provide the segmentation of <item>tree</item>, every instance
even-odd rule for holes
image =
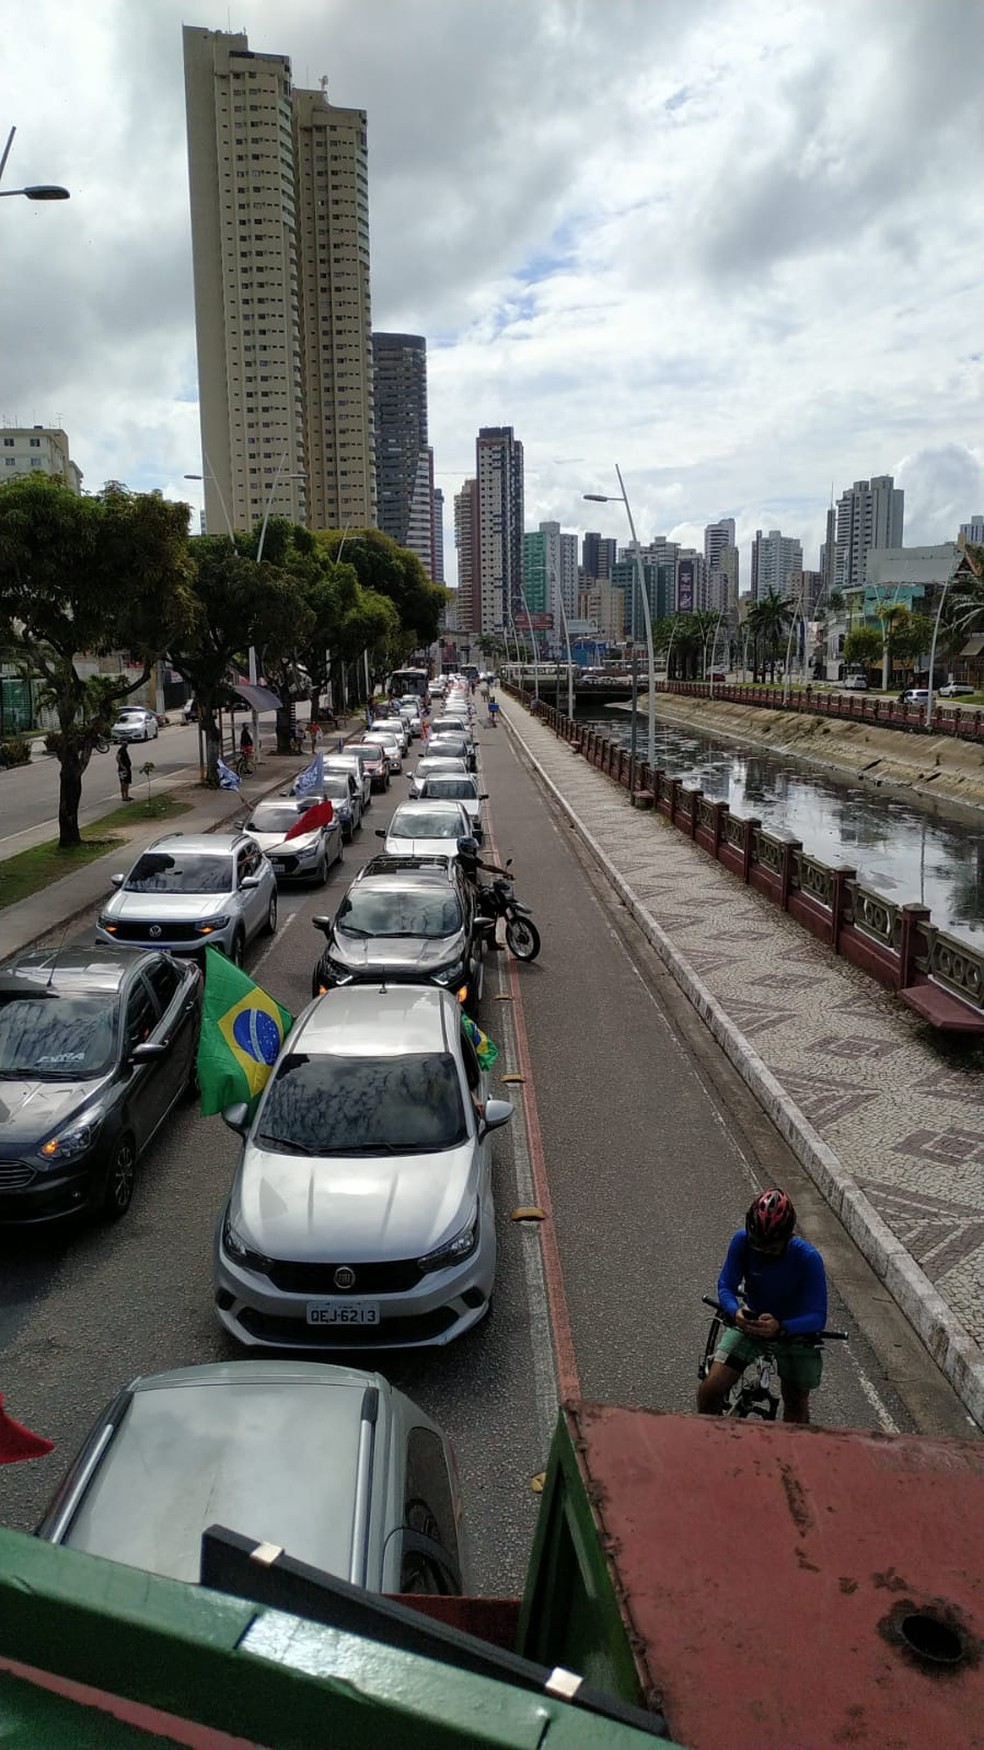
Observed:
[[[860,626],[849,632],[845,640],[844,651],[845,660],[849,665],[869,669],[881,660],[882,652],[882,633],[874,627]]]
[[[28,476],[0,486],[0,646],[41,678],[40,702],[55,714],[59,726],[48,742],[60,765],[59,846],[68,849],[81,843],[78,819],[83,777],[97,739],[107,734],[120,702],[146,683],[170,641],[188,624],[193,612],[189,590],[188,505],[166,501],[159,493],[135,494],[113,482],[95,497],[80,497],[49,477]],[[124,653],[137,671],[135,679],[123,671],[85,675],[77,665],[85,659],[100,659]]]
[[[790,599],[780,597],[777,591],[771,589],[753,603],[748,612],[748,622],[753,632],[753,653],[756,657],[760,649],[762,656],[762,678],[764,682],[766,665],[770,670],[770,680],[775,681],[775,666],[780,650],[785,651],[793,618],[794,604]],[[755,679],[759,676],[755,662]]]
[[[435,642],[449,594],[447,590],[431,581],[418,557],[377,529],[363,529],[352,531],[325,531],[315,537],[319,546],[332,559],[343,549],[345,561],[354,567],[360,585],[390,599],[397,609],[399,624],[408,641],[398,660],[415,649]]]

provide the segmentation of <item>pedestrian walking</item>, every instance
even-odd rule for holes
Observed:
[[[121,742],[117,750],[116,763],[122,801],[127,803],[130,799],[130,786],[132,782],[132,765],[128,746],[125,742]]]
[[[308,729],[308,733],[310,738],[312,754],[323,743],[323,733],[320,724],[316,719],[312,719],[309,724]]]

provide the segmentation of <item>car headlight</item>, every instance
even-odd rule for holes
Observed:
[[[99,928],[111,934],[115,934],[119,927],[116,918],[109,914],[104,914],[99,916],[97,922]]]
[[[89,1150],[93,1143],[97,1127],[94,1122],[90,1121],[74,1127],[48,1139],[38,1151],[43,1158],[50,1160],[69,1160],[75,1158]]]
[[[457,1265],[471,1255],[477,1247],[479,1230],[479,1209],[477,1204],[467,1224],[439,1248],[417,1259],[417,1267],[424,1272],[432,1272]]]
[[[332,982],[337,985],[343,985],[353,982],[354,975],[348,967],[329,959],[326,964],[326,971]]]
[[[207,935],[224,930],[230,924],[231,918],[227,915],[218,917],[205,919],[196,922],[192,927],[201,935]]]
[[[223,1221],[222,1234],[222,1248],[237,1265],[267,1275],[271,1268],[271,1261],[263,1255],[256,1252],[236,1230],[227,1211]]]
[[[312,858],[316,855],[319,848],[318,844],[316,840],[312,840],[311,842],[297,847],[295,853],[299,861],[308,860]]]
[[[466,978],[466,968],[463,962],[459,961],[432,974],[434,982],[444,986],[462,983]]]

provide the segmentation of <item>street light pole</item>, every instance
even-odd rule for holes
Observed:
[[[620,469],[616,463],[616,473],[621,490],[620,495],[583,494],[584,499],[596,502],[621,502],[625,505],[630,529],[637,584],[641,596],[646,637],[649,670],[648,703],[648,757],[650,769],[655,769],[655,671],[652,614],[646,590],[641,554],[631,510]]]
[[[572,656],[567,615],[558,573],[554,571],[553,582],[560,611],[566,647],[568,680],[568,717],[573,721],[574,713],[574,692]]]
[[[69,190],[60,185],[40,184],[14,189],[0,190],[0,197],[23,196],[32,201],[45,201],[66,200],[70,198]],[[0,161],[0,179],[2,177],[16,132],[16,126],[11,126]]]
[[[948,590],[955,574],[956,566],[953,565],[943,587],[935,619],[930,654],[926,711],[926,727],[931,728],[934,703],[934,680],[936,651],[942,612]]]

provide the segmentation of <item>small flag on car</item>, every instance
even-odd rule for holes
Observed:
[[[45,1455],[53,1449],[55,1443],[45,1437],[39,1436],[11,1417],[3,1409],[3,1396],[0,1394],[0,1464],[12,1463]]]
[[[241,781],[239,775],[228,766],[219,757],[217,764],[219,787],[226,790],[239,790]]]
[[[499,1049],[469,1016],[462,1013],[461,1020],[463,1030],[474,1046],[479,1063],[483,1070],[491,1070],[499,1055]]]
[[[302,812],[295,823],[285,835],[285,841],[312,833],[322,827],[330,824],[334,816],[334,808],[331,800],[326,798]]]
[[[304,796],[316,793],[323,788],[323,754],[319,752],[307,767],[303,769],[294,782],[293,793],[297,796]]]
[[[202,1116],[217,1114],[232,1104],[246,1103],[252,1112],[294,1020],[291,1015],[216,948],[206,949],[205,993],[197,1063]]]

